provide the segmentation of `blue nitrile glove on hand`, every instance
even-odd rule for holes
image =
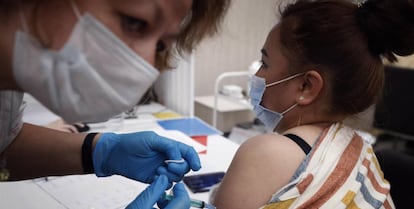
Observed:
[[[140,193],[138,197],[125,208],[128,209],[153,209],[154,204],[158,201],[158,206],[162,209],[186,209],[190,208],[191,203],[188,195],[182,183],[178,183],[174,186],[173,191],[174,195],[174,199],[170,201],[160,199],[164,194],[165,191],[168,187],[169,182],[166,176],[161,175],[149,186],[141,193]]]
[[[191,169],[195,171],[199,170],[201,167],[198,155],[194,148],[183,143],[158,135],[150,130],[144,132],[140,132],[125,134],[103,133],[97,142],[93,151],[93,162],[95,174],[100,177],[109,176],[115,174],[146,183],[151,183],[157,175],[166,175],[171,183],[181,181],[184,175]],[[175,160],[185,159],[184,163],[164,163],[166,159]]]

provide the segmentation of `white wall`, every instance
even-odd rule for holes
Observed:
[[[158,79],[155,85],[154,85],[158,96],[161,103],[170,109],[180,114],[187,116],[194,116],[194,64],[194,54],[184,59],[179,60],[176,69],[171,70],[163,72]]]
[[[225,19],[220,33],[214,37],[203,41],[197,48],[191,59],[182,60],[178,68],[162,74],[155,85],[160,101],[169,108],[183,115],[190,116],[194,115],[194,96],[211,95],[213,94],[215,80],[222,72],[247,70],[249,65],[255,60],[260,59],[260,51],[266,38],[267,34],[276,23],[278,15],[278,0],[232,0],[232,5]],[[239,79],[234,82],[231,79],[232,84],[243,84],[247,82]]]
[[[232,5],[224,21],[221,33],[213,38],[203,41],[195,51],[195,96],[212,95],[213,93],[215,79],[223,72],[230,71],[238,71],[247,70],[249,65],[255,60],[260,59],[260,51],[266,38],[267,34],[276,22],[278,17],[278,0],[233,0]]]

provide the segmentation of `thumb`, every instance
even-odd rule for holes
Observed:
[[[126,207],[126,209],[152,209],[155,204],[164,193],[167,188],[169,183],[167,177],[163,175],[160,175],[155,181],[142,192],[139,194],[137,198]]]
[[[174,199],[168,202],[159,201],[157,205],[161,207],[159,208],[168,209],[189,209],[191,206],[191,201],[187,192],[183,184],[181,183],[177,183],[174,187],[173,189]]]

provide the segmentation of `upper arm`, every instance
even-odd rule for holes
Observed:
[[[305,156],[302,151],[282,136],[272,135],[262,135],[248,140],[239,148],[218,190],[214,200],[214,204],[218,208],[222,209],[245,208],[258,208],[266,204],[270,199],[272,195],[288,182],[302,160]]]

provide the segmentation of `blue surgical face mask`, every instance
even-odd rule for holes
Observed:
[[[284,114],[285,114],[297,106],[297,103],[294,104],[281,113],[273,111],[264,107],[261,105],[262,97],[266,88],[279,84],[297,77],[302,75],[305,73],[299,73],[292,76],[286,78],[266,85],[265,79],[257,76],[253,75],[250,81],[250,101],[253,106],[253,110],[257,117],[265,126],[273,131],[277,126],[282,119]]]

